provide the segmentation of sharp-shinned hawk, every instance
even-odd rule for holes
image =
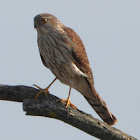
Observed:
[[[73,88],[80,92],[82,94],[92,107],[102,119],[104,121],[108,124],[110,125],[114,125],[117,121],[117,120],[107,107],[105,102],[104,101],[99,95],[96,90],[95,90],[93,77],[91,68],[88,59],[83,42],[82,41],[79,36],[75,33],[75,31],[68,27],[67,27],[60,22],[56,17],[50,14],[40,14],[34,17],[34,27],[36,28],[38,35],[37,33],[37,38],[40,55],[43,63],[55,76],[56,77],[52,83],[45,89],[43,91],[46,91],[46,95],[48,93],[48,89],[56,79],[60,80],[63,83],[69,86],[70,88],[69,95],[67,100],[67,105],[70,104],[70,94],[71,88]],[[37,96],[42,92],[42,90],[38,95]]]

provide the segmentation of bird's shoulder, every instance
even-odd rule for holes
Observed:
[[[78,60],[76,61],[80,62],[78,63],[84,65],[89,65],[89,63],[85,48],[83,43],[81,39],[78,35],[73,29],[66,27],[65,26],[64,30],[66,33],[68,37],[73,43],[74,45],[72,47],[72,53],[74,58]]]
[[[81,39],[78,35],[73,29],[66,27],[62,29],[66,32],[66,33],[68,37],[75,45],[73,45],[72,50],[72,55],[75,61],[76,66],[85,74],[89,77],[87,79],[90,85],[93,85],[93,78],[92,71],[90,67],[89,61],[87,55],[84,45]]]

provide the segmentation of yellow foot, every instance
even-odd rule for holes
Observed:
[[[34,84],[33,86],[34,86],[40,90],[35,97],[36,100],[38,98],[40,94],[45,92],[45,96],[50,93],[49,92],[49,90],[48,92],[49,87],[45,88],[46,89],[43,89],[38,86]]]
[[[66,107],[67,109],[68,105],[70,105],[74,108],[76,109],[78,108],[69,101],[71,100],[66,99],[68,100],[62,99],[61,98],[61,102],[66,102]]]

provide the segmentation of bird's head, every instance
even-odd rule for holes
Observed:
[[[34,27],[38,30],[42,29],[48,31],[46,30],[53,29],[53,30],[56,29],[54,30],[59,29],[60,30],[64,25],[54,16],[50,14],[40,14],[34,17]]]

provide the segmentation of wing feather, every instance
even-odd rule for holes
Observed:
[[[93,91],[94,87],[94,82],[91,68],[90,67],[90,66],[86,52],[84,45],[82,41],[75,31],[70,28],[66,27],[65,26],[63,30],[67,33],[67,35],[75,45],[73,46],[72,51],[72,55],[75,60],[75,64],[79,69],[81,71],[86,75],[85,79],[88,83],[89,85],[92,89]]]
[[[75,61],[75,64],[78,68],[85,76],[83,76],[87,82],[93,92],[94,101],[93,98],[91,99],[87,98],[89,97],[84,96],[89,103],[97,113],[106,123],[110,125],[114,125],[117,121],[117,120],[114,116],[108,109],[105,102],[104,101],[99,95],[95,89],[94,86],[94,82],[91,68],[90,67],[87,55],[85,49],[85,48],[81,39],[80,38],[72,29],[65,27],[64,30],[67,34],[67,35],[75,45],[73,45],[72,51],[72,55]],[[96,97],[96,101],[95,99]]]

